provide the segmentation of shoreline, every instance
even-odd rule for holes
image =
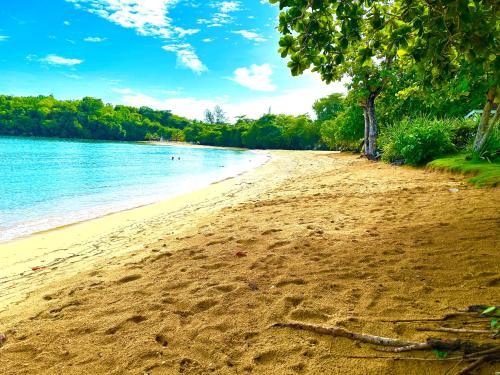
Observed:
[[[216,149],[220,149],[238,151],[261,152],[261,151],[266,152],[271,150],[253,149],[235,147],[215,146],[207,145],[195,144],[187,142],[175,141],[139,141],[135,143],[147,145],[168,146],[182,147],[191,148],[199,148]]]
[[[272,327],[277,322],[299,322],[421,342],[425,342],[429,334],[416,329],[420,323],[395,323],[402,320],[432,320],[474,304],[495,304],[500,286],[500,264],[492,264],[500,238],[498,229],[500,197],[497,189],[475,189],[458,176],[371,162],[349,154],[273,151],[273,159],[266,165],[193,194],[188,201],[145,207],[114,215],[121,220],[97,219],[26,241],[25,252],[15,249],[20,262],[3,268],[9,272],[17,266],[19,271],[10,279],[0,276],[0,332],[8,338],[0,349],[0,366],[5,374],[97,374],[146,373],[151,375],[187,373],[192,374],[267,374],[320,373],[417,375],[450,371],[453,361],[428,361],[429,353],[415,352],[422,361],[367,360],[374,352],[369,344],[356,345],[347,339]],[[446,320],[451,326],[463,326],[462,317]],[[443,340],[457,338],[451,333],[442,333]],[[491,342],[488,337],[473,337],[482,343]],[[49,257],[43,268],[31,270]],[[43,254],[29,260],[26,254]],[[493,372],[491,365],[483,373]]]
[[[272,154],[266,150],[250,150],[242,149],[245,151],[253,152],[261,155],[265,155],[266,159],[260,164],[246,171],[239,172],[232,176],[224,177],[219,180],[213,181],[202,187],[195,190],[177,193],[171,196],[155,201],[128,208],[121,209],[101,214],[97,216],[65,224],[59,225],[46,229],[39,230],[28,234],[5,240],[0,240],[0,252],[2,245],[24,240],[34,236],[46,234],[55,231],[62,230],[69,227],[91,221],[96,220],[117,214],[167,202],[171,200],[177,199],[190,194],[207,188],[211,186],[237,177],[262,167],[272,160]],[[176,147],[183,147],[176,145],[172,145]],[[211,146],[207,146],[208,149]]]
[[[152,220],[158,216],[184,210],[188,207],[193,208],[196,204],[200,205],[207,196],[213,199],[232,189],[239,179],[247,175],[251,178],[255,174],[266,174],[266,168],[277,156],[271,152],[262,150],[252,150],[252,152],[266,156],[266,160],[261,164],[249,170],[212,182],[206,186],[196,190],[180,194],[155,202],[109,213],[93,218],[55,227],[5,241],[0,242],[0,261],[3,271],[0,275],[0,311],[5,310],[11,303],[15,303],[23,298],[22,294],[30,293],[36,287],[29,287],[24,283],[21,293],[11,291],[10,285],[19,283],[20,278],[39,275],[41,271],[49,269],[55,265],[59,268],[64,263],[71,258],[85,256],[85,254],[74,255],[76,249],[80,248],[87,242],[91,243],[93,239],[113,236],[118,232],[126,231],[135,223]],[[113,257],[135,251],[143,246],[136,240],[132,250],[116,251]],[[91,258],[89,262],[85,262],[85,266],[75,268],[84,269],[95,260]],[[8,294],[4,291],[9,288]]]
[[[59,199],[54,199],[45,203],[62,207],[54,212],[46,209],[46,213],[20,215],[14,216],[15,220],[5,223],[4,228],[0,228],[0,244],[7,243],[39,234],[109,215],[115,213],[154,204],[206,187],[213,183],[245,173],[268,162],[270,155],[265,152],[247,152],[251,150],[240,150],[246,152],[235,156],[235,161],[227,168],[207,174],[206,178],[200,179],[195,176],[193,181],[186,183],[167,180],[168,184],[165,191],[164,186],[146,189],[137,197],[134,189],[138,188],[142,189],[141,181],[137,181],[132,185],[119,186],[120,190],[116,190],[113,197],[109,199],[102,198],[98,200],[94,199],[85,205],[80,206],[74,202],[67,202],[67,198],[62,206]],[[178,149],[173,151],[182,156],[183,152],[190,153],[186,144],[168,144]],[[60,141],[65,139],[53,138],[46,138],[32,137],[36,139]],[[247,165],[236,162],[240,158],[249,159]],[[127,142],[132,145],[144,146],[149,144],[138,142]],[[20,208],[26,211],[32,211],[33,207],[29,205]],[[125,189],[129,189],[129,198],[120,192]],[[75,142],[87,143],[87,140],[75,140]],[[81,199],[85,200],[88,196],[83,194]],[[11,137],[17,139],[23,139],[27,137]],[[188,182],[193,178],[186,176]],[[91,141],[88,143],[100,143]],[[172,152],[167,150],[167,154]],[[185,173],[189,175],[189,170]]]

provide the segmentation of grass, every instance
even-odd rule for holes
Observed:
[[[427,164],[429,168],[437,170],[449,171],[455,173],[459,173],[472,177],[468,179],[469,182],[479,187],[493,187],[500,186],[500,162],[489,162],[485,160],[467,160],[465,154],[455,155],[455,156],[437,159]]]

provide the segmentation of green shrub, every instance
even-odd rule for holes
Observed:
[[[476,121],[471,120],[457,119],[454,119],[446,121],[448,126],[450,130],[450,137],[451,141],[455,146],[459,150],[464,150],[471,145],[473,141],[476,134],[478,125]]]
[[[406,119],[395,125],[387,129],[384,138],[381,140],[383,152],[383,160],[391,162],[397,160],[404,159],[405,163],[416,165],[421,165],[437,157],[447,154],[456,150],[451,139],[451,125],[450,120],[437,120],[425,117],[421,117],[410,120]]]
[[[479,155],[472,155],[477,159],[484,159],[490,161],[500,160],[500,130],[498,124],[493,130],[483,147]]]
[[[362,109],[358,106],[352,106],[339,113],[334,119],[325,121],[322,123],[320,132],[322,141],[331,149],[352,150],[357,148],[364,135],[364,122]]]

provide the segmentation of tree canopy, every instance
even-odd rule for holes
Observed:
[[[0,96],[0,135],[53,137],[129,141],[157,140],[162,138],[166,140],[184,141],[208,145],[255,148],[310,149],[325,148],[320,136],[320,124],[306,116],[292,116],[267,114],[256,120],[240,117],[235,124],[229,124],[223,108],[217,106],[204,122],[187,119],[173,114],[167,110],[156,110],[146,107],[137,108],[120,105],[115,106],[103,103],[100,99],[86,97],[80,100],[68,101],[60,101],[51,96],[25,97]]]
[[[375,101],[402,71],[413,71],[416,79],[406,88],[406,92],[422,90],[428,93],[455,81],[455,92],[447,91],[447,96],[460,95],[470,89],[485,90],[486,100],[474,147],[476,151],[480,149],[498,122],[498,114],[490,121],[490,111],[499,99],[498,85],[500,66],[498,51],[499,30],[497,1],[467,0],[395,0],[358,0],[338,1],[312,0],[270,0],[271,3],[279,3],[280,12],[278,29],[282,35],[279,44],[279,52],[283,58],[289,57],[288,65],[293,75],[301,74],[308,69],[319,73],[327,83],[341,78],[346,75],[350,77],[350,88],[364,112],[365,126],[364,146],[366,155],[372,158],[376,156],[378,128]]]

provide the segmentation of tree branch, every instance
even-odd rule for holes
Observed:
[[[490,330],[485,330],[463,329],[455,328],[439,327],[435,328],[429,327],[417,327],[416,330],[418,331],[422,331],[426,332],[430,331],[439,332],[461,333],[482,334],[488,334],[493,332]]]

